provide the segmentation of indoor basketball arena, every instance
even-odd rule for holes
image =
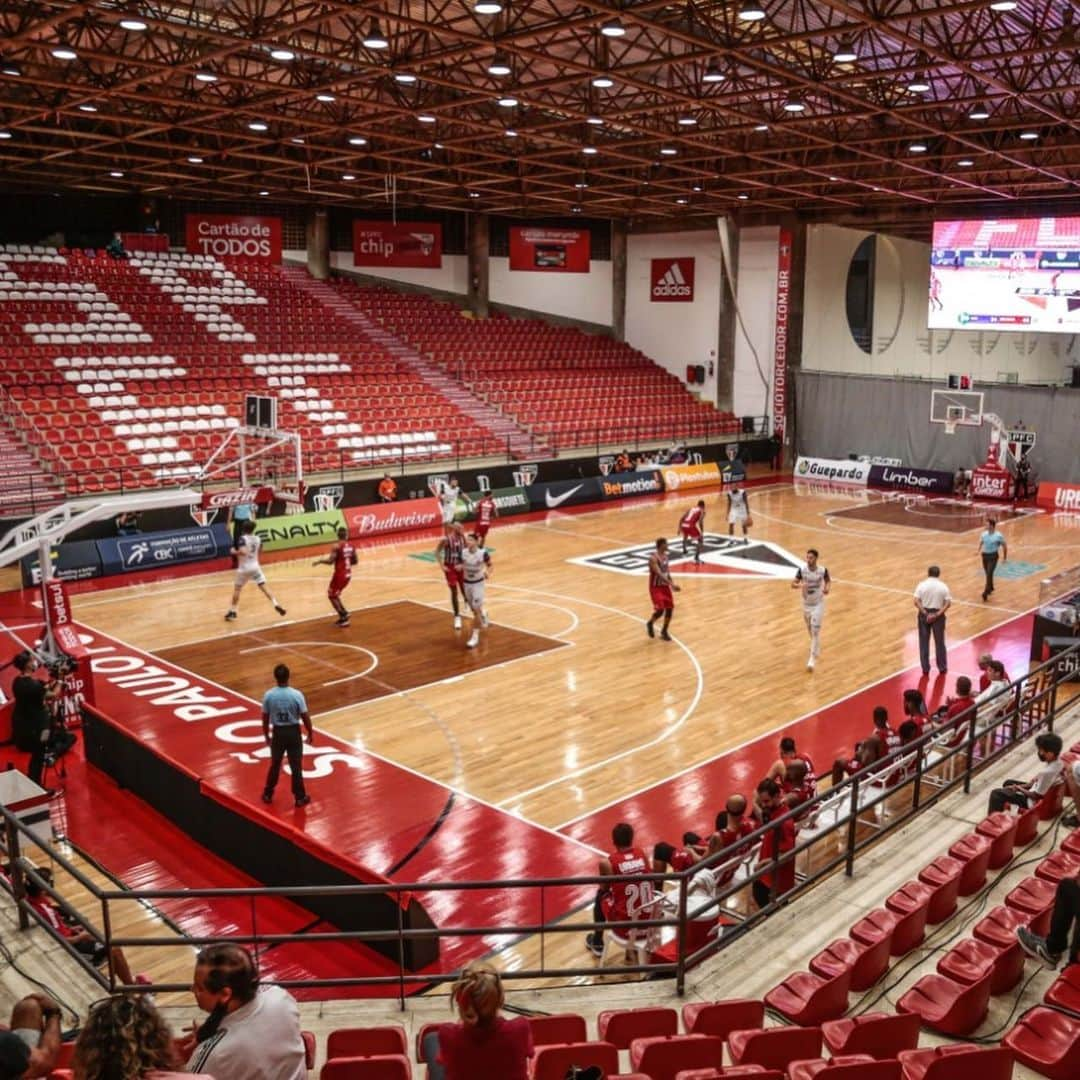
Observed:
[[[1077,41],[1071,0],[899,4],[453,0],[445,4],[30,0],[0,9],[0,959],[0,1079],[157,1080],[191,1074],[218,1080],[715,1080],[1076,1080],[1080,1075],[1080,233]]]

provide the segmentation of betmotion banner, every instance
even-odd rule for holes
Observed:
[[[935,494],[944,494],[953,491],[954,474],[952,472],[918,469],[910,467],[899,467],[871,465],[868,480],[870,486],[878,487],[910,489]]]
[[[637,472],[615,473],[600,478],[601,491],[604,499],[616,499],[663,492],[664,487],[659,470]]]

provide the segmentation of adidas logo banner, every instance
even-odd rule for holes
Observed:
[[[694,281],[695,259],[691,257],[679,257],[681,258],[651,259],[650,288],[650,301],[655,302],[692,302],[694,297]]]

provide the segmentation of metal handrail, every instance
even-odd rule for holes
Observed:
[[[395,986],[403,1008],[408,987],[438,985],[456,978],[456,971],[407,971],[404,962],[405,942],[431,939],[540,936],[619,929],[642,931],[669,929],[675,932],[675,960],[658,964],[627,963],[602,968],[604,975],[649,973],[674,976],[677,993],[683,993],[687,968],[728,946],[774,912],[840,869],[850,878],[860,854],[960,785],[970,792],[971,776],[1038,731],[1052,730],[1057,711],[1058,684],[1072,676],[1080,655],[1080,642],[1012,682],[997,698],[997,706],[970,707],[943,727],[934,729],[790,811],[763,824],[751,834],[682,872],[616,876],[592,875],[457,882],[420,882],[366,885],[123,890],[99,888],[59,851],[39,840],[6,808],[1,808],[6,859],[13,867],[8,891],[16,897],[22,929],[38,916],[24,897],[27,877],[71,911],[61,895],[20,858],[24,837],[71,876],[102,906],[101,926],[94,926],[81,912],[79,917],[95,939],[108,947],[160,947],[197,946],[218,942],[220,937],[136,937],[113,934],[110,903],[138,901],[147,904],[175,898],[287,898],[295,902],[314,896],[391,895],[400,903],[406,894],[523,889],[538,889],[542,912],[545,889],[610,885],[621,880],[676,886],[672,913],[631,921],[600,923],[591,920],[405,929],[400,918],[395,929],[286,934],[252,932],[229,934],[230,940],[261,946],[301,942],[397,942],[398,968],[396,975],[282,980],[281,985],[291,987]],[[732,916],[725,903],[763,877],[825,847],[838,834],[842,841],[818,868],[797,877],[793,887],[692,953],[687,948],[687,923],[712,914]],[[778,851],[770,863],[749,866],[744,876],[733,876],[702,904],[691,904],[690,883],[699,872],[752,859],[762,839],[788,822],[810,819],[828,802],[846,803],[847,812],[785,852]],[[966,728],[963,738],[944,750],[933,767],[954,759],[962,766],[950,779],[929,781],[924,752],[948,731]],[[548,968],[543,962],[538,970],[521,968],[503,973],[506,979],[579,977],[597,974],[597,967]],[[911,805],[894,817],[877,820],[876,809],[910,789]],[[99,973],[79,958],[83,967],[106,989],[120,989],[111,967]],[[859,838],[858,825],[868,813],[874,814],[873,833]],[[894,784],[885,780],[906,761],[911,764]],[[186,991],[187,984],[160,984],[159,991]],[[979,758],[974,751],[985,740],[990,748]],[[876,793],[865,797],[870,784]]]

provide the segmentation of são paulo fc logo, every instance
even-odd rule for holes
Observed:
[[[688,257],[656,259],[651,260],[650,285],[650,301],[655,302],[693,302],[694,293],[695,259]]]
[[[693,548],[687,553],[683,553],[682,538],[669,538],[668,547],[671,572],[676,576],[708,577],[712,576],[792,579],[801,562],[792,554],[775,543],[707,533],[704,537],[700,563],[695,564]],[[644,544],[597,553],[567,560],[571,563],[617,573],[642,576],[647,575],[649,558],[655,549],[653,541]]]

